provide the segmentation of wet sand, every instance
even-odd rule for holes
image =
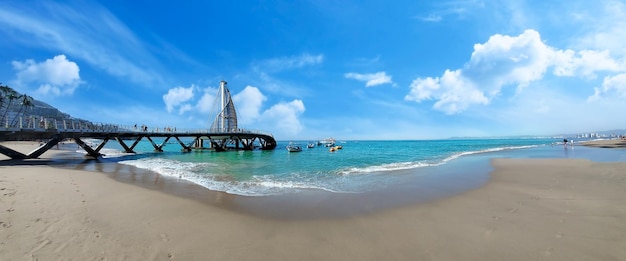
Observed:
[[[169,183],[147,178],[145,187],[118,181],[98,172],[55,168],[40,159],[41,164],[0,164],[0,256],[4,260],[294,260],[621,260],[626,254],[626,163],[597,163],[581,159],[496,159],[491,162],[495,169],[486,185],[455,196],[355,216],[296,220],[288,220],[258,216],[222,207],[243,198],[213,191],[207,202],[182,195],[173,195],[159,190]],[[11,144],[12,149],[32,150],[29,144]],[[59,152],[50,150],[42,157],[50,157]]]
[[[610,139],[608,140],[602,140],[590,141],[582,142],[581,144],[585,146],[593,147],[608,148],[626,148],[626,140],[618,139]]]

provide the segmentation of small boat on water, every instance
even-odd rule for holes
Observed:
[[[308,145],[307,143],[307,148],[314,148],[315,147],[315,143],[309,143]]]
[[[330,147],[334,146],[336,142],[334,138],[328,138],[318,141],[318,145],[324,145],[326,147]]]
[[[298,152],[302,151],[302,147],[298,145],[294,145],[290,144],[291,145],[286,146],[287,151],[292,152]]]
[[[334,152],[343,148],[342,146],[332,146],[329,150],[330,152]]]

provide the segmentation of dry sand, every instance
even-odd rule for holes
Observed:
[[[0,165],[0,260],[626,260],[626,163],[599,163],[576,159],[497,159],[492,162],[495,168],[492,178],[485,186],[453,197],[355,217],[296,221],[282,221],[245,215],[198,201],[115,181],[102,173],[61,169],[43,165]]]

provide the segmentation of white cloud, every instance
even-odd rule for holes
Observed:
[[[210,113],[213,108],[213,104],[215,100],[216,96],[214,95],[217,93],[218,89],[214,88],[205,88],[202,96],[196,105],[196,108],[202,113]]]
[[[320,64],[324,61],[324,55],[321,54],[317,55],[313,55],[305,53],[298,56],[284,57],[277,58],[265,60],[257,63],[253,64],[253,69],[256,71],[280,72],[289,69],[300,68],[306,66]]]
[[[588,78],[593,78],[597,72],[620,72],[626,70],[624,62],[611,57],[608,51],[581,50],[577,52],[572,50],[558,50],[545,44],[536,30],[527,30],[518,36],[494,35],[484,44],[476,44],[470,60],[463,68],[453,71],[447,69],[441,77],[432,77],[418,78],[411,84],[409,93],[405,96],[405,100],[419,102],[426,100],[435,100],[432,108],[450,114],[462,112],[470,106],[476,104],[489,104],[492,99],[499,96],[503,88],[512,86],[517,87],[518,94],[532,82],[542,80],[548,68],[553,67],[553,73],[557,76],[582,76]],[[595,93],[599,97],[603,91]]]
[[[52,86],[48,84],[43,84],[38,88],[36,92],[41,95],[46,95],[59,96],[61,95],[61,90],[57,87]]]
[[[497,94],[503,86],[510,84],[516,85],[520,88],[525,87],[528,83],[542,78],[550,62],[552,50],[542,42],[539,33],[533,30],[526,30],[521,35],[514,37],[496,34],[490,37],[488,41],[484,44],[475,44],[470,62],[464,67],[463,74],[467,77],[475,81],[483,87],[491,95]]]
[[[572,50],[559,50],[554,53],[554,74],[558,76],[574,76],[579,75],[590,78],[596,78],[596,72],[601,71],[618,72],[626,69],[624,62],[621,63],[612,58],[608,50],[601,51],[585,50],[575,52]]]
[[[181,115],[188,111],[192,111],[194,107],[192,105],[188,104],[182,104],[179,108],[179,114]]]
[[[462,1],[440,1],[436,2],[435,7],[436,11],[434,11],[425,16],[417,16],[416,18],[426,22],[438,22],[442,21],[446,17],[453,17],[457,19],[464,19],[468,13],[475,13],[479,9],[484,8],[484,2],[479,0],[466,0]]]
[[[436,92],[438,92],[441,87],[439,83],[439,78],[426,77],[428,78],[419,78],[414,80],[411,85],[411,89],[409,93],[405,98],[405,100],[420,102],[423,100],[428,100],[432,99],[436,97]],[[448,70],[445,71],[448,73]]]
[[[52,95],[56,96],[65,95],[72,95],[82,82],[80,78],[78,65],[74,62],[68,60],[65,55],[57,55],[54,58],[38,63],[30,59],[22,62],[16,61],[12,62],[13,67],[17,72],[17,81],[19,85],[33,83],[40,85],[37,92],[43,95]]]
[[[612,54],[622,55],[626,55],[626,47],[623,43],[623,39],[626,39],[626,4],[622,1],[601,1],[589,8],[582,10],[577,10],[577,13],[580,18],[579,30],[584,30],[584,35],[574,44],[580,49],[611,50]]]
[[[269,122],[274,124],[274,128],[278,129],[280,132],[284,132],[292,135],[298,133],[302,131],[303,127],[298,117],[301,114],[306,110],[304,104],[301,100],[297,99],[287,103],[279,103],[273,106],[269,109],[263,112],[261,119]]]
[[[393,84],[392,79],[393,78],[385,73],[387,72],[379,72],[371,74],[364,74],[354,73],[350,72],[352,73],[347,73],[344,75],[346,78],[353,79],[366,82],[366,87],[370,87],[378,85],[390,83]]]
[[[322,64],[324,61],[324,55],[322,54],[313,55],[306,53],[300,55],[287,57],[281,57],[270,59],[255,61],[253,61],[250,65],[251,74],[254,79],[255,85],[260,86],[264,91],[268,91],[272,93],[277,93],[282,96],[302,97],[308,95],[309,91],[304,88],[301,84],[294,84],[293,81],[284,79],[285,78],[280,79],[274,76],[275,73],[279,73],[284,71],[291,70],[294,74],[299,74],[308,77],[312,72],[309,70],[295,70],[300,68]]]
[[[419,19],[426,22],[439,22],[443,19],[442,15],[434,13],[431,13],[426,16],[422,17],[416,17]]]
[[[413,81],[410,92],[404,100],[420,102],[424,100],[438,99],[433,106],[434,109],[442,111],[448,114],[453,114],[464,110],[472,104],[488,104],[489,100],[485,97],[483,93],[474,86],[473,82],[463,78],[460,70],[452,71],[446,70],[444,74],[441,78],[419,78]]]
[[[595,88],[595,93],[587,99],[589,101],[596,101],[600,99],[605,96],[608,96],[620,98],[626,98],[626,73],[622,73],[614,76],[609,76],[604,79],[603,83],[601,88]]]
[[[125,77],[135,82],[146,83],[153,83],[160,80],[161,76],[150,69],[159,66],[157,61],[131,30],[105,8],[97,4],[86,2],[82,2],[72,5],[49,1],[22,5],[7,5],[0,2],[0,30],[9,31],[13,41],[26,43],[30,45],[59,51],[82,60],[95,67],[102,69],[111,75]],[[144,66],[148,63],[152,66]]]
[[[236,105],[238,121],[239,123],[246,124],[250,123],[259,118],[261,106],[267,99],[259,90],[257,87],[250,86],[246,86],[242,91],[232,97],[233,101]]]
[[[168,90],[167,94],[163,95],[163,101],[165,102],[167,111],[170,112],[175,108],[173,107],[181,106],[180,114],[184,113],[189,108],[182,103],[191,100],[194,96],[194,92],[195,86],[192,86],[188,88],[180,87],[176,87],[172,89]]]

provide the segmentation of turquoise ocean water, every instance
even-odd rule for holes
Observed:
[[[564,149],[562,145],[554,145],[560,140],[553,138],[508,138],[504,139],[456,139],[413,141],[336,141],[343,149],[331,153],[327,147],[306,148],[307,141],[299,143],[304,147],[302,152],[288,152],[285,148],[290,142],[280,142],[274,151],[229,151],[225,152],[197,151],[181,154],[179,144],[175,142],[166,144],[164,153],[153,153],[151,143],[143,141],[136,147],[137,155],[122,154],[118,144],[111,141],[103,152],[109,157],[118,158],[117,163],[155,172],[163,176],[192,182],[211,190],[246,196],[269,196],[311,191],[318,191],[343,194],[370,192],[397,186],[402,187],[405,183],[421,178],[430,179],[452,168],[460,175],[479,175],[483,181],[490,171],[487,158],[496,157],[580,157],[593,159],[600,149],[580,147]],[[470,161],[481,160],[481,168],[477,174],[476,165],[470,169],[464,169]],[[600,161],[608,156],[598,156]],[[620,160],[619,155],[610,157]]]

